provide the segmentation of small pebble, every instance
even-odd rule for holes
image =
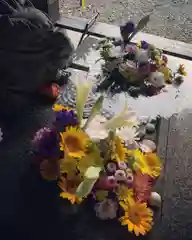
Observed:
[[[162,203],[161,196],[156,192],[151,192],[151,194],[149,200],[149,205],[153,207],[157,207],[160,208],[161,206],[161,201]]]
[[[155,125],[151,123],[147,123],[146,126],[146,132],[149,134],[151,134],[155,132]]]
[[[156,144],[151,140],[148,139],[144,139],[140,144],[140,149],[144,152],[146,153],[155,152],[156,148]]]

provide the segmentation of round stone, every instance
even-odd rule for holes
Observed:
[[[155,132],[155,125],[151,123],[147,123],[146,126],[146,131],[149,135],[150,134]]]
[[[156,148],[156,144],[151,140],[147,139],[144,139],[140,144],[140,148],[143,152],[148,153],[155,152]]]
[[[161,206],[161,201],[162,203],[161,196],[156,192],[151,192],[151,194],[148,203],[149,201],[149,205],[153,207],[157,207],[160,208]]]
[[[147,116],[141,116],[139,120],[140,120],[141,123],[145,124],[149,121],[149,117]]]

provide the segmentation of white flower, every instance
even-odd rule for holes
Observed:
[[[116,218],[117,214],[117,203],[110,199],[107,199],[103,201],[96,204],[94,208],[96,213],[96,216],[102,220],[112,219]]]
[[[81,123],[83,115],[84,109],[84,107],[88,97],[90,90],[91,92],[92,86],[92,82],[87,80],[88,79],[80,79],[78,78],[72,81],[76,88],[76,109],[78,118]]]
[[[116,115],[111,119],[105,122],[104,124],[106,129],[110,130],[114,130],[122,127],[129,126],[134,126],[138,125],[138,118],[136,114],[136,112],[129,108],[129,110],[127,104],[125,104],[123,111]]]
[[[89,123],[85,130],[85,131],[94,142],[97,142],[108,137],[108,132],[106,128],[105,129],[104,124],[107,120],[106,118],[100,115],[96,115],[94,119]],[[84,124],[87,120],[83,120],[82,123],[83,126]]]
[[[1,127],[0,130],[0,143],[3,139],[3,133]]]
[[[135,142],[135,141],[139,140],[138,133],[136,127],[131,127],[127,126],[129,127],[123,127],[116,131],[117,135],[123,140],[127,143],[130,144],[136,143]]]
[[[155,71],[157,72],[152,72],[149,77],[149,80],[150,84],[154,86],[155,87],[161,87],[165,85],[165,81],[164,74],[160,72]]]

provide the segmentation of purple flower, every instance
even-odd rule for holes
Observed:
[[[135,25],[132,21],[128,21],[125,25],[121,26],[120,25],[120,30],[127,33],[128,34],[132,33],[132,31],[133,33],[135,29]]]
[[[62,109],[64,110],[57,112],[55,112],[56,119],[56,123],[60,124],[58,125],[64,127],[71,125],[69,126],[74,126],[78,125],[78,122],[77,117],[73,110]]]
[[[120,29],[121,35],[124,41],[126,41],[131,33],[133,33],[135,29],[135,25],[132,21],[128,21],[125,25],[120,26]]]
[[[151,65],[148,63],[143,63],[145,64],[140,64],[138,68],[139,73],[144,74],[149,74],[151,71]]]
[[[57,132],[55,130],[48,128],[45,127],[36,132],[35,136],[32,141],[32,147],[34,154],[40,158],[49,158],[56,157],[60,155],[59,144],[59,140]]]
[[[142,40],[141,43],[141,48],[146,50],[147,48],[148,50],[149,45],[146,41]]]

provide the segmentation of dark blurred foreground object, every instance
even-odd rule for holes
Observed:
[[[34,6],[36,8],[48,14],[50,18],[54,21],[60,20],[59,19],[60,16],[59,11],[59,0],[31,0],[31,2]]]
[[[42,95],[42,89],[46,87],[52,89],[52,83],[61,85],[60,79],[58,79],[58,70],[66,67],[73,50],[70,41],[63,31],[62,32],[56,31],[52,22],[46,15],[32,5],[30,1],[26,0],[4,0],[0,2],[0,27],[1,31],[0,46],[0,87],[1,91],[0,98],[0,118],[4,117],[2,116],[11,114],[13,117],[20,110],[22,110],[32,103],[33,106],[33,101],[38,99],[38,95]],[[50,97],[54,99],[55,89],[53,96],[51,94],[47,94],[48,90],[45,91],[45,96],[49,98]]]

